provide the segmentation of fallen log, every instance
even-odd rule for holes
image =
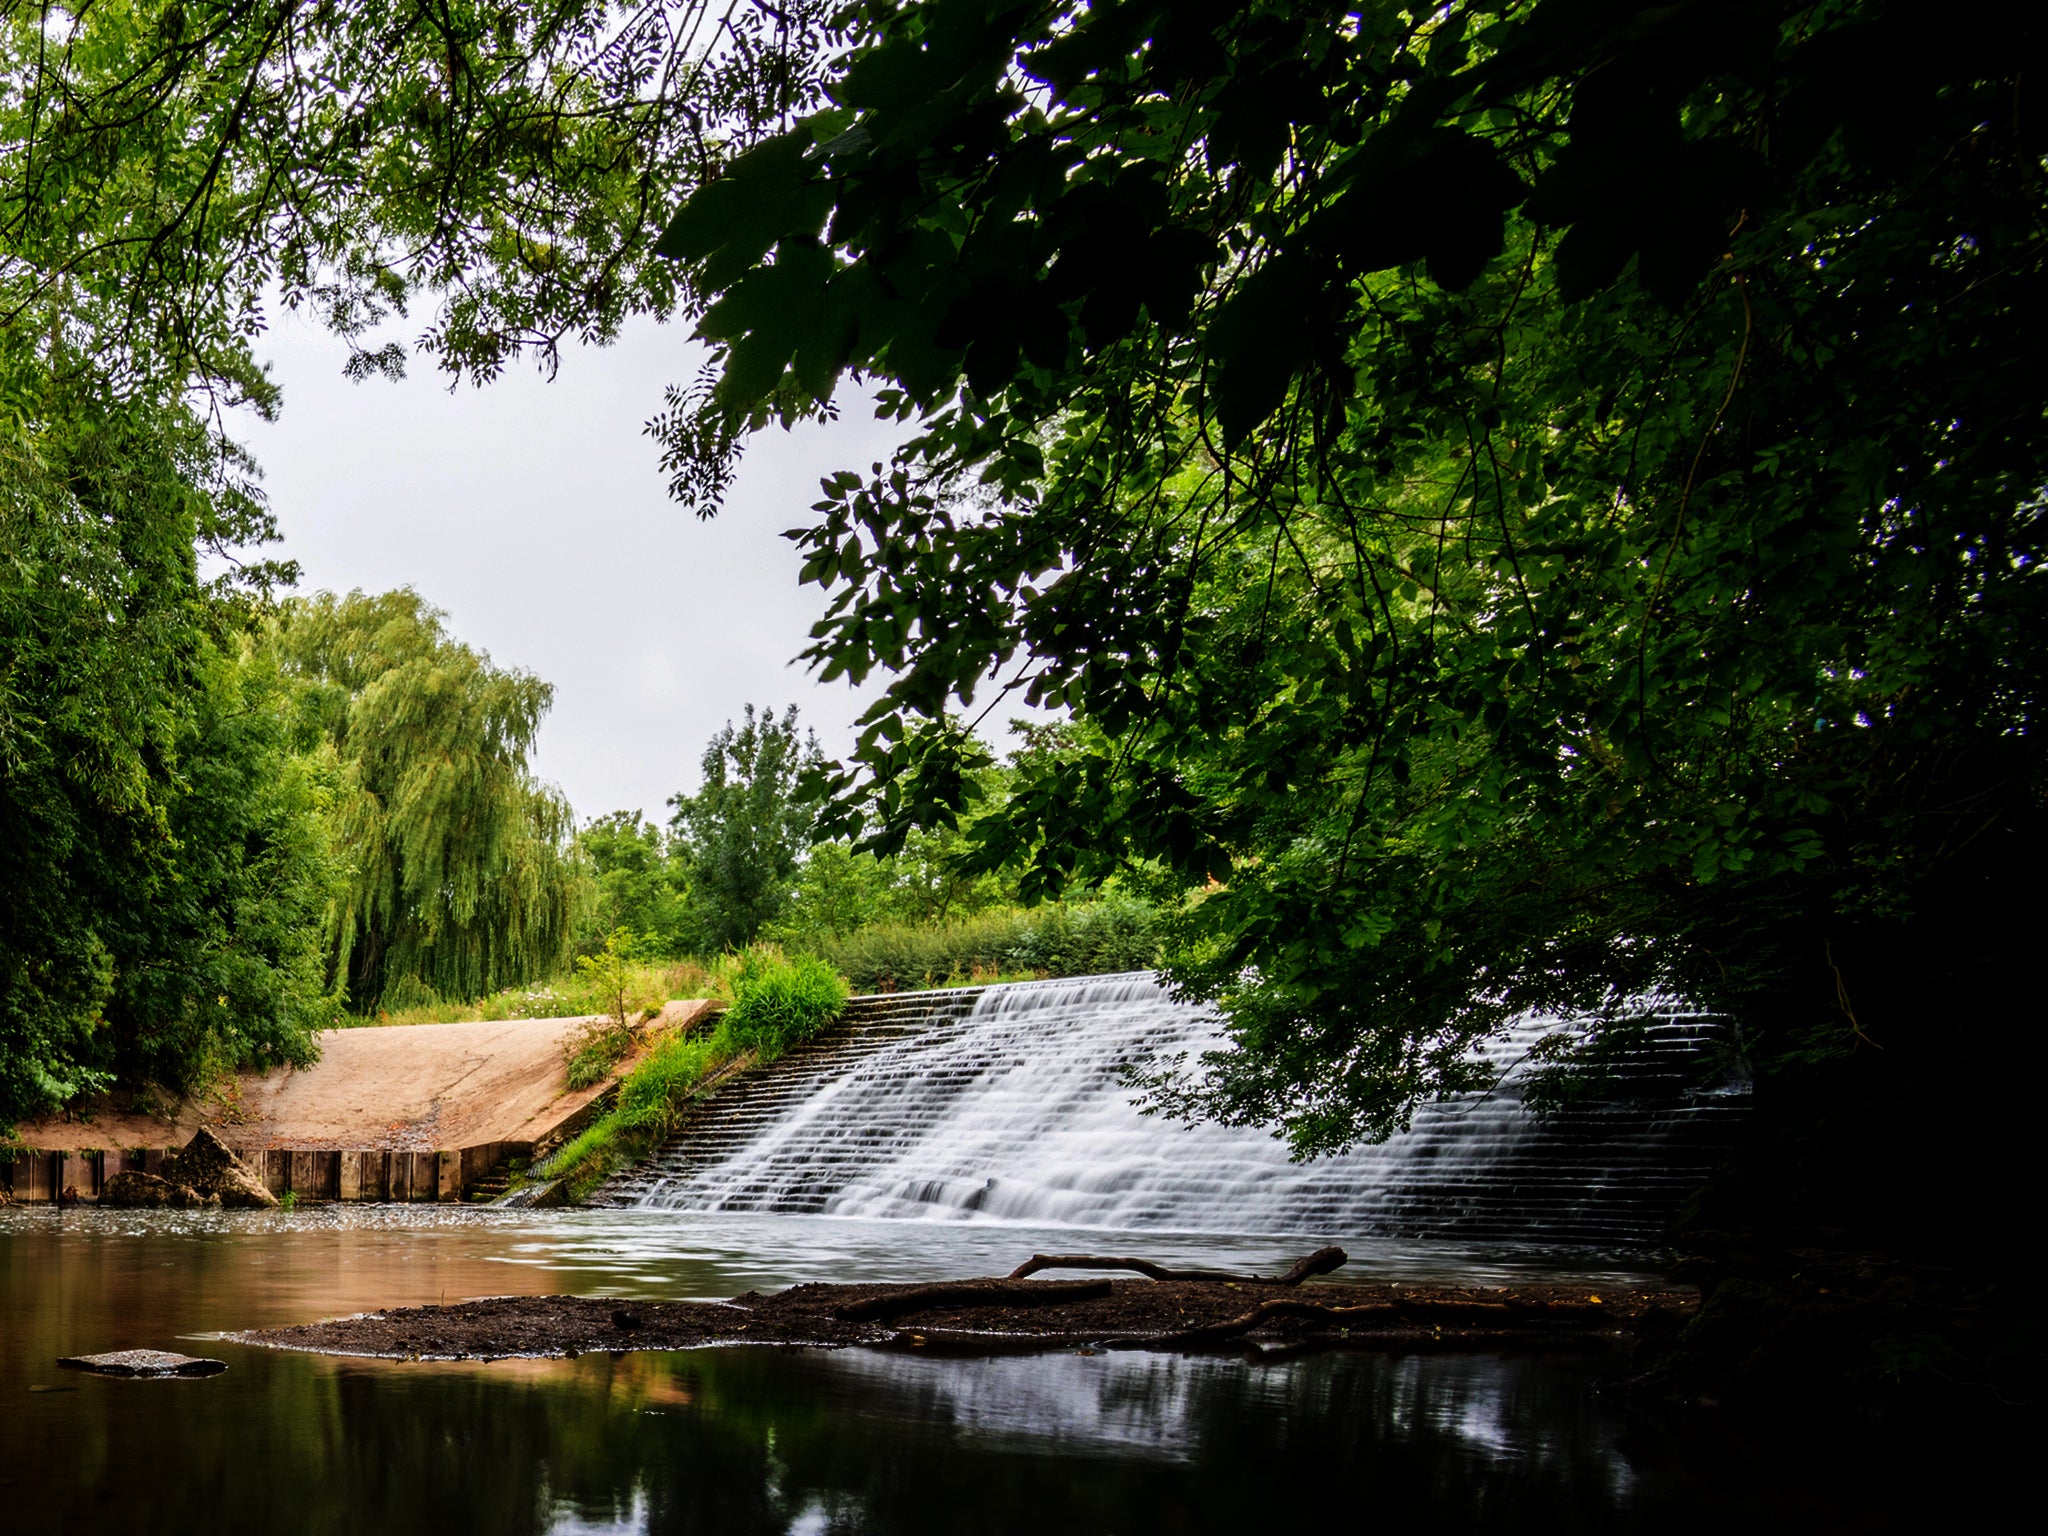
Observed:
[[[1049,1306],[1104,1298],[1112,1294],[1113,1284],[1109,1280],[1091,1281],[1014,1283],[1009,1280],[979,1280],[919,1286],[850,1303],[836,1308],[832,1315],[842,1321],[884,1321],[913,1312],[960,1306]]]
[[[1269,1277],[1200,1269],[1172,1269],[1142,1258],[1086,1255],[1034,1255],[1006,1278],[1018,1281],[1045,1269],[1127,1269],[1157,1281],[1205,1281],[1238,1284],[1297,1285],[1312,1277],[1333,1271],[1347,1262],[1348,1256],[1341,1247],[1329,1246],[1301,1258],[1282,1276]]]

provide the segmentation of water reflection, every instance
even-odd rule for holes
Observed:
[[[953,1246],[918,1251],[934,1228],[882,1233],[787,1219],[655,1229],[605,1218],[508,1223],[460,1212],[267,1217],[9,1213],[0,1228],[0,1402],[8,1409],[0,1472],[0,1527],[69,1532],[543,1533],[1233,1532],[1327,1523],[1423,1524],[1434,1531],[1726,1528],[1754,1480],[1692,1444],[1636,1440],[1594,1362],[1505,1357],[1332,1355],[1276,1363],[1102,1352],[960,1360],[874,1352],[723,1350],[464,1365],[341,1360],[208,1343],[232,1368],[208,1381],[127,1382],[57,1372],[57,1356],[404,1303],[526,1290],[703,1295],[815,1277],[842,1263],[878,1277],[987,1270],[989,1255]],[[1273,1247],[1188,1242],[1165,1257],[1265,1259]]]

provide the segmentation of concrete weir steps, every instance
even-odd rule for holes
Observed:
[[[1496,1094],[1426,1110],[1400,1143],[1312,1165],[1289,1165],[1272,1147],[1195,1138],[1178,1148],[1136,1143],[1098,1108],[1118,1093],[1119,1069],[1158,1051],[1200,1047],[1187,1015],[1139,978],[1080,978],[1008,988],[978,1015],[985,988],[854,998],[842,1022],[821,1039],[711,1094],[659,1153],[601,1186],[593,1204],[746,1212],[963,1217],[985,1208],[997,1216],[1194,1230],[1194,1222],[1260,1220],[1279,1230],[1627,1247],[1651,1245],[1725,1152],[1747,1111],[1748,1095],[1726,1023],[1670,1004],[1647,1005],[1639,1033],[1611,1064],[1612,1079],[1533,1120],[1512,1082]],[[1532,1020],[1501,1043],[1513,1063],[1549,1026]],[[1047,1148],[1084,1122],[1072,1146],[1122,1149],[1070,1156]]]
[[[660,1182],[686,1168],[719,1162],[747,1145],[764,1129],[816,1093],[825,1083],[884,1044],[968,1018],[985,988],[974,987],[852,997],[838,1023],[821,1039],[791,1051],[772,1064],[735,1078],[709,1096],[662,1153],[606,1181],[585,1203],[613,1207],[636,1205]],[[826,1197],[819,1195],[815,1208],[822,1209]]]

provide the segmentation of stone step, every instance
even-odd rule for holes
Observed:
[[[855,999],[832,1034],[719,1089],[653,1160],[613,1177],[596,1198],[611,1205],[682,1199],[689,1208],[814,1213],[851,1199],[852,1209],[907,1214],[934,1207],[963,1215],[988,1197],[1081,1211],[1115,1207],[1118,1224],[1198,1225],[1217,1201],[1252,1199],[1277,1222],[1404,1235],[1505,1236],[1619,1243],[1651,1239],[1721,1153],[1747,1102],[1739,1081],[1701,1082],[1701,1071],[1727,1039],[1718,1021],[1669,1009],[1649,1019],[1631,1048],[1616,1052],[1599,1097],[1555,1111],[1535,1135],[1498,1129],[1514,1097],[1504,1090],[1488,1124],[1419,1138],[1367,1188],[1336,1174],[1326,1191],[1289,1169],[1171,1167],[1172,1147],[1103,1181],[1093,1172],[1043,1185],[1044,1160],[1066,1144],[1047,1141],[1086,1106],[1060,1096],[1078,1083],[1115,1086],[1117,1070],[1185,1037],[1193,1017],[1129,978],[1086,978],[1007,991],[1000,1006],[977,1014],[982,988]],[[898,1185],[889,1160],[952,1134],[973,1151],[974,1171]],[[1496,1061],[1509,1066],[1537,1038],[1532,1025]],[[1105,1007],[1121,1021],[1104,1035],[1087,1022]],[[1035,1165],[1041,1174],[1004,1182],[1002,1168]],[[1067,1084],[1040,1092],[1040,1069]],[[954,1123],[962,1113],[983,1117],[969,1132]]]

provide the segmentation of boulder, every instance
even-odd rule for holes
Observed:
[[[214,1375],[226,1370],[226,1363],[219,1360],[150,1349],[132,1349],[90,1355],[60,1358],[60,1367],[106,1375],[133,1377],[186,1377]]]
[[[204,1195],[187,1185],[133,1170],[118,1172],[108,1179],[100,1198],[101,1205],[123,1207],[192,1208],[221,1204],[218,1195]]]
[[[217,1196],[221,1205],[232,1208],[276,1208],[279,1202],[263,1183],[211,1129],[202,1127],[183,1149],[165,1161],[164,1179],[189,1186],[203,1195]]]
[[[280,1205],[278,1198],[245,1167],[239,1166],[222,1175],[214,1192],[225,1208],[274,1209]]]

